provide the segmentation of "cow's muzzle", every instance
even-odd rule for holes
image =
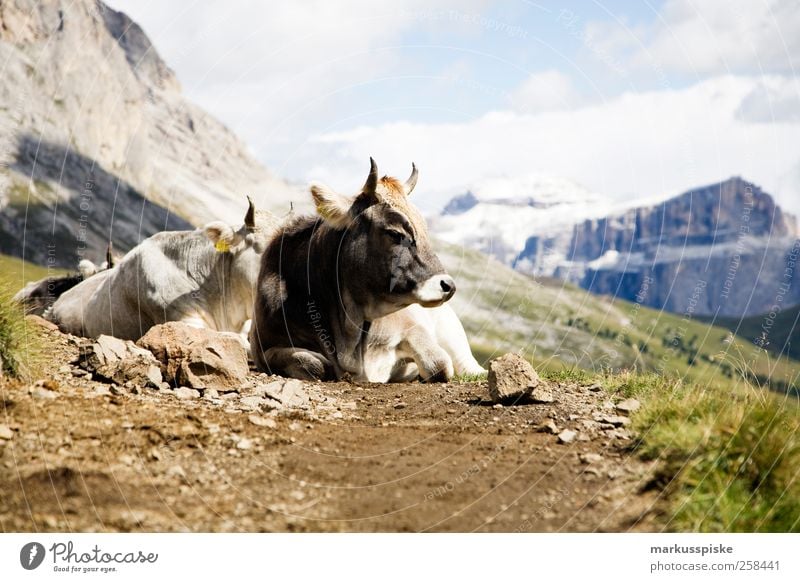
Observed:
[[[452,277],[446,274],[440,274],[429,278],[415,289],[413,293],[416,300],[424,307],[434,307],[444,303],[450,299],[455,292],[456,288],[455,282]]]

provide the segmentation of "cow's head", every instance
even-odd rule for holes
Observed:
[[[379,317],[414,303],[429,307],[438,306],[451,298],[455,291],[455,283],[445,270],[432,248],[425,223],[419,211],[409,202],[408,197],[416,185],[418,173],[413,164],[411,176],[404,184],[388,176],[379,179],[376,163],[371,159],[370,173],[360,193],[355,196],[339,194],[320,184],[312,184],[311,189],[318,213],[328,226],[342,233],[338,258],[341,276],[361,304],[368,305],[371,317]]]
[[[248,197],[248,207],[244,220],[244,224],[240,226],[233,226],[221,221],[214,221],[207,224],[203,227],[203,232],[211,241],[218,252],[238,254],[250,250],[254,251],[256,255],[261,255],[264,251],[277,226],[277,221],[271,213],[262,211],[256,211],[253,201]]]

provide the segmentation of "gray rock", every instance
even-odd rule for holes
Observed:
[[[246,352],[239,339],[230,334],[219,333],[211,330],[193,328],[177,321],[152,327],[138,342],[138,345],[151,351],[160,364],[162,373],[166,381],[202,390],[213,388],[221,392],[238,391],[245,382],[249,371]]]
[[[44,400],[52,400],[57,398],[58,394],[54,391],[43,388],[31,388],[30,393],[34,398]]]
[[[242,397],[239,402],[242,407],[255,410],[259,409],[266,404],[265,399],[260,396],[248,396],[246,397]]]
[[[521,399],[529,395],[540,385],[541,381],[538,375],[530,363],[519,355],[514,353],[508,353],[489,362],[488,379],[489,397],[494,402],[506,401],[514,399]],[[544,393],[540,395],[546,397]]]
[[[132,342],[105,335],[101,335],[85,349],[81,364],[101,379],[121,385],[131,382],[137,385],[158,388],[162,382],[161,372],[157,362],[152,353],[137,346]]]
[[[629,398],[622,401],[616,404],[616,409],[621,412],[628,413],[628,414],[636,411],[640,409],[641,405],[639,401],[633,398]]]
[[[559,434],[559,429],[555,423],[552,419],[548,419],[539,425],[538,430],[539,432],[543,432],[551,434]]]
[[[175,396],[179,399],[183,400],[196,399],[201,397],[199,391],[185,386],[181,386],[174,391]]]
[[[4,424],[0,424],[0,440],[10,440],[14,437],[14,433],[10,427]]]
[[[260,427],[271,428],[273,429],[277,427],[277,422],[273,419],[258,415],[252,414],[248,416],[249,422],[255,425]]]
[[[256,388],[256,393],[261,393],[287,408],[304,408],[309,406],[310,400],[304,384],[302,381],[294,379],[287,379],[285,380],[273,381],[265,385]]]
[[[555,401],[554,395],[552,389],[548,386],[542,383],[531,391],[528,398],[535,403],[551,403]]]
[[[590,453],[584,453],[579,456],[580,461],[585,464],[594,464],[602,462],[604,460],[603,456],[596,453]]]
[[[577,433],[572,430],[566,429],[558,434],[558,439],[559,443],[563,444],[567,444],[572,442],[577,438]]]
[[[609,415],[605,415],[599,418],[600,422],[612,425],[614,427],[620,427],[628,425],[631,422],[629,418],[623,416]]]

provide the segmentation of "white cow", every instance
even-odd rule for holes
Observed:
[[[130,251],[115,268],[103,271],[87,279],[63,294],[44,315],[66,332],[91,337],[105,334],[124,339],[137,340],[153,326],[167,321],[180,321],[192,326],[246,335],[253,308],[255,283],[263,250],[279,222],[271,213],[257,211],[250,200],[243,226],[232,226],[216,220],[195,231],[162,232],[152,236]]]

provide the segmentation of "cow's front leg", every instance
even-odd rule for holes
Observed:
[[[432,335],[419,326],[413,330],[402,343],[399,351],[407,353],[412,357],[418,368],[420,378],[426,382],[447,382],[453,377],[454,371],[452,359],[444,349],[440,346]]]
[[[268,348],[263,354],[263,359],[270,372],[289,377],[304,380],[314,380],[333,379],[335,375],[333,364],[324,356],[320,353],[299,348],[283,347]]]

